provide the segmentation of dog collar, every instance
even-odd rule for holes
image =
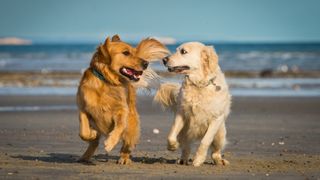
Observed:
[[[217,85],[214,81],[216,78],[216,76],[212,78],[205,84],[198,84],[193,82],[189,77],[190,76],[186,76],[193,86],[195,86],[199,88],[204,88],[210,85],[211,83],[214,87],[215,86],[216,89],[214,90],[219,91],[221,90],[221,86]]]
[[[96,77],[105,82],[107,82],[107,81],[103,75],[97,70],[93,68],[92,67],[92,72]]]

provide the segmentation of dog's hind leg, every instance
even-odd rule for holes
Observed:
[[[86,151],[79,160],[78,162],[89,162],[90,159],[96,150],[99,144],[100,135],[98,134],[94,140],[89,141],[89,145]]]
[[[219,130],[218,131],[214,138],[214,140],[211,146],[212,150],[212,154],[211,157],[215,164],[218,165],[228,165],[229,163],[228,161],[222,158],[221,152],[223,149],[226,143],[226,132],[225,123],[222,123]]]
[[[80,131],[79,136],[80,136],[82,140],[87,141],[91,141],[96,139],[97,137],[98,132],[90,127],[90,121],[88,116],[86,112],[80,111],[79,116],[79,125],[80,123],[79,129]]]
[[[123,144],[121,149],[120,152],[120,158],[118,161],[119,164],[130,164],[131,162],[130,156],[131,152],[135,147],[139,139],[140,135],[139,119],[137,113],[130,113],[128,120],[128,124],[127,127],[122,136],[123,140]]]
[[[178,164],[184,165],[188,165],[189,157],[191,150],[190,144],[190,140],[184,139],[180,139],[179,137],[179,141],[181,145],[181,150],[182,150],[180,159],[178,160]]]

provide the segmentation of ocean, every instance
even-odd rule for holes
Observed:
[[[320,71],[320,44],[251,44],[233,44],[229,43],[221,44],[222,43],[214,45],[220,59],[220,65],[224,71],[259,71],[267,69],[273,70],[286,69],[284,68],[293,69],[291,68],[307,71]],[[94,52],[97,45],[89,44],[79,44],[73,45],[71,44],[41,45],[34,44],[36,45],[18,46],[0,46],[0,71],[32,71],[36,70],[61,71],[79,71],[87,67],[90,61],[93,52]],[[174,52],[178,45],[168,45],[169,51]],[[157,69],[164,70],[163,66],[157,63],[154,65]],[[209,45],[213,43],[205,43]]]
[[[292,71],[298,72],[300,71],[307,72],[311,71],[316,72],[320,72],[320,43],[310,43],[274,44],[270,43],[264,44],[222,43],[215,43],[214,46],[219,56],[219,63],[223,71],[259,72],[264,71],[279,71],[283,72]],[[34,71],[45,72],[63,71],[70,72],[81,72],[88,67],[91,57],[97,46],[94,44],[52,44],[48,45],[34,44],[36,45],[16,46],[0,46],[0,72],[30,72]],[[242,96],[258,95],[256,96],[267,95],[290,96],[320,96],[320,82],[319,78],[311,78],[309,77],[296,79],[294,78],[241,78],[234,77],[228,78],[228,82],[234,95]],[[26,89],[33,88],[38,88],[39,94],[49,94],[66,95],[75,93],[75,88],[77,85],[74,81],[70,82],[73,87],[65,89],[65,87],[60,88],[36,87],[20,87],[4,86],[0,87],[0,94],[20,94],[34,92],[38,92],[33,89],[29,91]],[[151,64],[153,68],[159,71],[166,71],[165,67],[159,62]],[[166,46],[173,53],[179,44]],[[178,82],[182,79],[177,78],[166,80]],[[214,44],[209,42],[207,45]]]

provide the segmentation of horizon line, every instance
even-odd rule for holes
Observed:
[[[174,45],[192,41],[197,41],[205,43],[226,44],[320,44],[320,40],[270,40],[265,39],[265,40],[261,39],[235,40],[227,39],[229,40],[217,40],[219,39],[214,40],[199,38],[199,40],[185,38],[186,39],[177,39],[170,37],[152,37],[157,39],[164,44],[169,45]],[[22,38],[15,36],[7,37],[9,36],[3,37],[0,36],[0,40],[3,39],[14,39],[14,43],[10,44],[2,44],[0,43],[1,46],[6,45],[42,45],[65,44],[99,44],[104,42],[104,38],[102,41],[95,39],[90,40],[82,38],[76,38],[61,40],[61,38],[52,39],[44,38],[40,39],[28,38]],[[129,38],[123,38],[125,43],[126,42],[130,44],[137,44],[141,41],[140,40]],[[17,40],[22,42],[22,44],[16,44]],[[172,38],[168,41],[165,41],[169,38]]]
[[[197,40],[205,44],[212,44],[210,43],[217,44],[320,44],[320,41],[252,41],[236,40],[232,41],[230,40],[226,41],[208,40]],[[97,45],[102,43],[104,42],[94,41],[32,41],[31,43],[27,44],[0,44],[0,46],[13,45],[11,46],[18,45],[24,46],[35,45],[81,45],[88,44],[92,45],[96,44]],[[196,40],[187,40],[181,41],[183,40],[172,43],[164,43],[162,44],[169,45],[175,45],[194,41]],[[137,44],[141,41],[133,41],[127,40],[129,41],[123,41],[130,44]]]

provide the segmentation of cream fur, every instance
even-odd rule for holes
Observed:
[[[161,84],[158,91],[157,91],[155,96],[154,99],[155,102],[161,102],[162,107],[165,108],[170,109],[174,111],[176,111],[177,103],[178,99],[178,95],[180,87],[180,85],[179,84],[169,83],[163,83],[165,84]]]
[[[156,89],[158,89],[160,85],[160,77],[152,68],[148,67],[143,73],[139,81],[137,82],[133,82],[132,85],[136,88]]]
[[[185,66],[189,66],[190,70],[179,72],[186,75],[180,88],[179,85],[165,84],[161,85],[154,99],[161,104],[174,110],[175,112],[175,119],[168,137],[168,150],[176,150],[180,145],[182,152],[180,163],[187,164],[190,152],[190,146],[193,141],[198,140],[202,141],[193,159],[193,166],[200,166],[206,159],[208,148],[212,150],[212,158],[215,163],[225,165],[229,162],[221,158],[221,152],[226,143],[226,134],[225,121],[229,114],[231,103],[231,96],[223,73],[218,65],[218,57],[213,48],[197,42],[192,42],[183,44],[178,48],[176,53],[169,57],[167,64],[168,67]],[[181,54],[180,49],[186,49],[187,54]],[[213,79],[213,83],[208,83]]]

